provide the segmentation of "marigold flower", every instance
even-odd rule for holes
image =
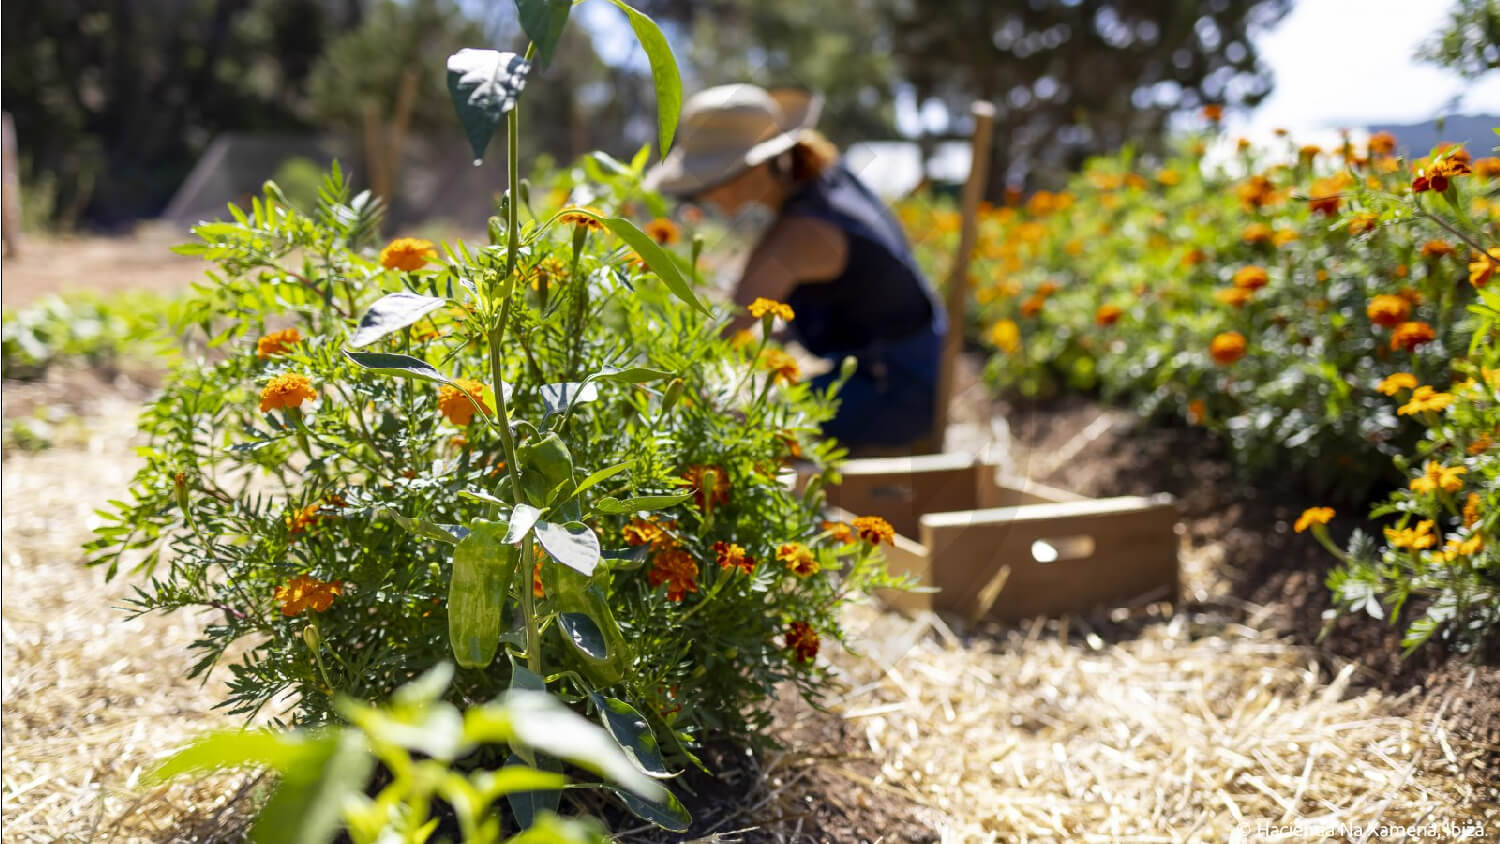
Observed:
[[[1236,187],[1236,194],[1243,208],[1248,212],[1256,211],[1277,201],[1278,193],[1272,180],[1265,175],[1254,175]]]
[[[587,229],[593,231],[602,231],[604,227],[603,223],[598,219],[599,213],[596,209],[584,207],[562,212],[557,218],[559,223]]]
[[[1116,324],[1123,314],[1123,310],[1118,306],[1106,304],[1101,306],[1096,310],[1095,319],[1096,324],[1102,326],[1108,326]]]
[[[1297,533],[1302,533],[1314,526],[1327,525],[1335,515],[1335,509],[1328,507],[1312,507],[1306,509],[1295,522],[1293,530]]]
[[[842,522],[825,520],[820,523],[820,527],[829,534],[832,539],[846,545],[853,544],[858,541],[854,534],[853,528],[849,524]]]
[[[687,481],[699,508],[706,511],[712,506],[717,507],[728,503],[730,499],[730,482],[725,469],[700,465],[692,465],[681,476]],[[713,488],[706,493],[704,488],[706,479],[711,472],[713,476]]]
[[[632,519],[622,530],[622,536],[628,546],[635,547],[649,545],[658,550],[676,546],[676,541],[669,531],[669,527],[652,519],[645,519],[637,517]]]
[[[1411,490],[1420,494],[1433,494],[1439,491],[1453,493],[1460,491],[1463,487],[1462,477],[1466,474],[1466,469],[1460,466],[1446,467],[1435,461],[1426,461],[1422,475],[1411,480],[1409,485]]]
[[[1449,539],[1441,553],[1443,561],[1451,564],[1461,558],[1474,556],[1480,553],[1484,547],[1483,535],[1473,534],[1466,538],[1453,537]]]
[[[282,614],[287,617],[293,617],[309,609],[319,612],[325,612],[330,607],[335,597],[342,594],[343,586],[338,582],[328,582],[306,575],[298,575],[282,586],[276,587],[273,594],[275,599],[281,603]]]
[[[1485,287],[1494,274],[1500,263],[1500,247],[1487,249],[1485,254],[1476,254],[1468,266],[1470,283],[1477,289]]]
[[[699,592],[696,581],[699,571],[697,563],[687,551],[680,548],[670,548],[659,553],[653,558],[652,567],[647,573],[648,582],[653,588],[665,584],[667,587],[665,596],[669,601],[680,602],[686,594]]]
[[[1360,235],[1375,230],[1378,224],[1378,215],[1366,212],[1362,212],[1353,216],[1349,221],[1348,226],[1348,230],[1351,235]]]
[[[761,367],[771,372],[773,382],[789,384],[796,382],[800,376],[800,370],[796,358],[790,354],[780,350],[774,349],[767,351],[761,363]]]
[[[1377,391],[1387,396],[1393,397],[1402,389],[1415,389],[1419,382],[1414,374],[1401,372],[1386,376],[1376,387]]]
[[[1414,415],[1426,412],[1440,413],[1451,404],[1454,398],[1450,393],[1436,391],[1432,386],[1423,385],[1415,388],[1408,402],[1398,409],[1398,415]]]
[[[1045,297],[1038,295],[1033,295],[1024,300],[1019,309],[1021,316],[1028,318],[1035,317],[1042,309],[1046,301]]]
[[[1308,199],[1310,211],[1327,216],[1337,215],[1341,200],[1341,193],[1347,185],[1346,180],[1339,175],[1316,181],[1311,186]]]
[[[1411,306],[1409,302],[1402,297],[1388,294],[1380,294],[1373,297],[1367,305],[1367,316],[1371,322],[1384,327],[1393,327],[1406,321],[1410,314]]]
[[[1492,436],[1487,432],[1482,432],[1467,446],[1466,450],[1469,455],[1474,456],[1478,456],[1491,448],[1494,443]]]
[[[1467,497],[1462,511],[1462,515],[1464,526],[1472,528],[1479,520],[1481,516],[1481,498],[1477,492],[1471,492]]]
[[[992,345],[998,349],[1008,354],[1014,354],[1020,347],[1020,333],[1018,325],[1013,320],[1006,319],[996,322],[989,331],[989,339]]]
[[[1232,331],[1218,334],[1212,340],[1210,344],[1210,354],[1215,361],[1221,365],[1230,365],[1242,358],[1245,353],[1247,345],[1246,338],[1238,332]]]
[[[555,287],[565,280],[567,275],[567,268],[561,260],[553,256],[546,256],[531,267],[527,275],[529,286],[533,289],[540,289],[544,283],[549,287]]]
[[[861,538],[873,545],[886,544],[892,544],[895,533],[893,527],[886,519],[876,516],[863,516],[853,519],[853,526]]]
[[[1433,547],[1436,542],[1436,537],[1431,533],[1434,523],[1430,520],[1421,520],[1412,528],[1395,529],[1387,527],[1383,530],[1388,543],[1391,547],[1399,549],[1421,550]]]
[[[1307,144],[1300,147],[1298,152],[1299,159],[1305,162],[1310,162],[1323,152],[1320,146],[1313,144]]]
[[[1201,110],[1202,116],[1211,122],[1216,123],[1221,122],[1223,115],[1224,105],[1211,103],[1203,106]]]
[[[734,543],[723,541],[717,541],[713,547],[715,552],[717,562],[722,570],[737,570],[745,574],[753,573],[755,565],[754,559],[750,557],[742,546]]]
[[[317,393],[312,389],[310,378],[299,373],[283,373],[272,378],[260,395],[259,409],[262,413],[277,409],[299,409],[302,402],[318,399]]]
[[[1480,178],[1487,179],[1493,179],[1500,176],[1500,157],[1483,157],[1472,162],[1472,170],[1473,174]]]
[[[1236,271],[1233,277],[1233,283],[1235,287],[1252,291],[1266,286],[1269,281],[1268,273],[1263,267],[1256,265],[1248,265]]]
[[[1200,425],[1207,418],[1207,407],[1205,402],[1200,398],[1195,398],[1188,402],[1187,409],[1187,421],[1193,425]]]
[[[405,271],[415,271],[421,269],[426,263],[437,259],[438,253],[431,241],[418,238],[397,238],[389,243],[381,252],[379,258],[381,265],[387,269],[393,269]]]
[[[1395,151],[1397,142],[1395,136],[1384,130],[1371,135],[1367,144],[1368,155],[1372,158],[1392,155]]]
[[[1155,177],[1158,182],[1164,186],[1168,187],[1172,187],[1181,183],[1182,177],[1177,171],[1168,168],[1157,172]]]
[[[1055,281],[1047,280],[1040,283],[1037,288],[1036,295],[1042,297],[1049,297],[1059,291],[1062,286]]]
[[[532,581],[532,586],[533,596],[538,599],[545,598],[545,591],[541,576],[542,570],[542,560],[538,559],[534,566]]]
[[[294,536],[303,533],[309,528],[316,524],[320,517],[319,512],[321,506],[317,503],[312,503],[288,513],[286,519],[289,534]]]
[[[1440,239],[1431,239],[1424,244],[1421,250],[1421,256],[1429,260],[1440,258],[1452,254],[1455,250],[1452,244]]]
[[[814,661],[819,650],[820,641],[818,636],[808,623],[798,621],[790,623],[786,636],[786,647],[794,651],[797,659],[802,662],[810,662]]]
[[[1413,351],[1418,347],[1432,341],[1436,337],[1433,329],[1425,322],[1403,322],[1395,328],[1391,342],[1391,350]]]
[[[1261,245],[1270,243],[1273,237],[1273,230],[1265,223],[1256,222],[1249,225],[1242,231],[1241,236],[1242,241],[1251,245]]]
[[[763,318],[768,314],[778,317],[787,322],[794,320],[795,315],[793,310],[789,305],[759,296],[750,304],[748,309],[751,316],[758,319]]]
[[[1413,192],[1418,193],[1432,190],[1440,193],[1446,191],[1452,178],[1472,172],[1466,159],[1454,155],[1434,162],[1421,170],[1413,180],[1411,186]]]
[[[1298,232],[1292,229],[1283,228],[1276,230],[1272,238],[1272,242],[1274,246],[1279,247],[1284,246],[1295,241],[1299,238]]]
[[[782,562],[796,575],[800,577],[809,577],[817,573],[820,569],[820,565],[811,550],[801,543],[783,543],[778,549],[776,555],[778,560]]]
[[[257,358],[264,359],[276,355],[286,354],[292,346],[302,341],[302,337],[296,328],[292,327],[265,335],[257,340]]]
[[[667,246],[676,244],[680,239],[680,230],[676,223],[666,218],[657,218],[650,221],[643,227],[643,231],[660,245]]]
[[[471,422],[475,413],[476,402],[486,415],[493,412],[484,399],[484,385],[480,382],[470,379],[455,379],[452,384],[444,384],[439,388],[438,405],[440,412],[456,426],[465,427]]]
[[[1253,293],[1249,290],[1236,287],[1217,290],[1214,295],[1218,301],[1236,308],[1241,308],[1251,300]]]

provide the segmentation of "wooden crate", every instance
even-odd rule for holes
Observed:
[[[886,556],[891,572],[912,574],[933,591],[881,595],[888,604],[908,610],[947,610],[971,619],[1010,620],[1177,599],[1179,590],[1175,504],[1169,495],[1092,499],[1003,474],[991,460],[960,454],[850,460],[842,468],[840,485],[828,489],[829,503],[852,514],[883,516],[899,533]]]

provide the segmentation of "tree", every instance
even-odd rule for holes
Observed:
[[[1500,67],[1500,0],[1459,0],[1451,12],[1448,22],[1420,47],[1417,53],[1419,59],[1450,69],[1467,79],[1472,79]]]

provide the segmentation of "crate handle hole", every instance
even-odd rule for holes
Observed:
[[[1038,539],[1031,544],[1031,555],[1036,562],[1045,564],[1068,560],[1083,559],[1093,556],[1095,549],[1094,537],[1087,535],[1076,535],[1063,537]]]

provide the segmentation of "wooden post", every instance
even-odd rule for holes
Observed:
[[[3,237],[3,248],[5,257],[15,257],[19,251],[21,216],[21,206],[18,147],[13,122],[9,113],[3,113],[3,123],[0,127],[0,144],[3,148],[3,159],[0,163],[0,168],[3,172],[3,182],[0,186],[0,233]]]
[[[993,133],[994,106],[985,100],[973,103],[972,112],[975,122],[972,144],[971,169],[963,191],[960,243],[948,281],[946,304],[948,323],[941,359],[933,430],[930,437],[932,451],[937,454],[944,450],[950,403],[952,397],[957,359],[962,348],[968,283],[968,268],[977,237],[977,210],[988,181]]]

